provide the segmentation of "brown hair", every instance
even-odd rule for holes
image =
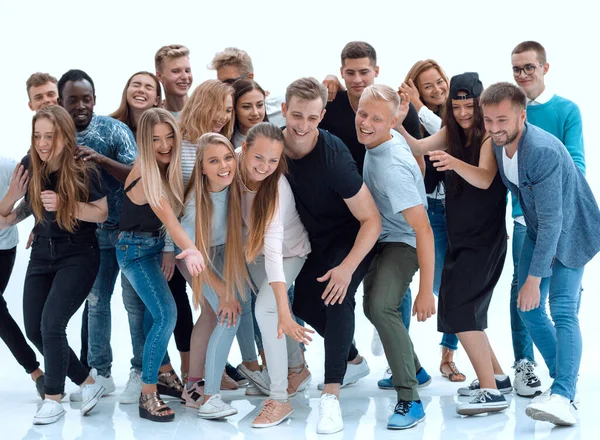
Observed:
[[[36,72],[29,77],[26,82],[26,89],[29,98],[29,92],[32,87],[38,87],[50,82],[55,84],[59,83],[57,79],[51,75],[47,73]]]
[[[245,95],[245,94],[254,90],[258,90],[263,96],[266,100],[266,93],[259,84],[252,79],[248,78],[236,80],[232,85],[234,91],[233,100],[234,110],[236,106],[239,99]],[[268,122],[268,117],[266,113],[266,107],[265,110],[265,114],[262,122]],[[238,122],[236,117],[235,126],[238,127]]]
[[[518,54],[529,51],[535,51],[537,56],[538,62],[545,65],[547,61],[545,48],[539,43],[535,41],[525,41],[520,43],[515,47],[511,53],[511,55]]]
[[[507,82],[499,82],[489,86],[482,94],[480,98],[480,106],[483,107],[492,104],[498,104],[505,100],[509,100],[511,104],[521,110],[526,108],[527,100],[525,92],[519,87]]]
[[[446,83],[447,88],[449,89],[449,80],[443,69],[441,67],[435,60],[431,59],[427,59],[418,61],[413,65],[407,74],[405,78],[404,82],[408,84],[409,80],[413,81],[419,92],[419,97],[424,104],[426,104],[423,100],[421,92],[421,86],[419,82],[419,78],[421,74],[430,69],[436,69],[442,78]],[[442,106],[444,105],[440,106],[440,110],[444,107]]]
[[[377,63],[377,56],[374,47],[367,43],[362,41],[354,41],[346,44],[341,53],[341,62],[343,66],[345,59],[353,59],[368,58],[373,66],[375,67]]]
[[[212,120],[215,112],[223,109],[227,96],[232,96],[232,103],[233,99],[234,89],[230,86],[218,80],[207,80],[200,84],[193,92],[185,104],[179,117],[179,122],[182,138],[194,143],[204,134],[212,131]],[[230,139],[233,133],[235,120],[235,111],[233,111],[231,119],[222,130],[221,134]]]
[[[322,101],[324,110],[327,103],[328,92],[326,87],[313,77],[306,77],[295,80],[287,87],[285,96],[286,104],[290,102],[291,98],[295,96],[301,100],[311,101],[320,98]]]
[[[155,54],[155,68],[157,72],[162,72],[163,65],[165,60],[168,59],[184,57],[189,57],[189,50],[186,46],[174,44],[161,47]]]
[[[221,134],[213,133],[205,133],[199,139],[195,165],[185,191],[185,198],[186,202],[193,194],[196,204],[195,227],[195,244],[202,254],[208,267],[211,267],[211,232],[213,216],[213,204],[209,191],[208,177],[202,171],[202,164],[206,148],[212,144],[219,144],[227,146],[234,158],[236,157],[233,146],[230,141]],[[229,300],[235,298],[236,290],[243,299],[250,280],[244,259],[242,225],[241,193],[240,182],[235,175],[229,189],[227,211],[227,226],[224,269],[221,276],[226,286],[226,297],[220,299]],[[196,308],[203,299],[203,283],[207,282],[204,272],[193,279],[192,286],[194,292],[193,301]],[[232,172],[235,173],[237,167],[233,167]]]
[[[154,107],[161,107],[162,101],[162,91],[160,83],[157,77],[152,73],[145,71],[140,71],[133,74],[128,80],[123,90],[121,102],[117,110],[111,114],[109,116],[126,124],[132,131],[135,134],[137,128],[131,114],[128,102],[127,101],[127,91],[133,79],[136,75],[148,75],[154,80],[157,92],[158,100],[158,105]]]
[[[30,154],[32,167],[28,189],[31,207],[37,223],[44,222],[44,209],[40,195],[51,173],[48,163],[41,160],[35,147],[35,125],[38,120],[47,119],[54,124],[51,151],[51,160],[58,159],[56,192],[59,202],[56,214],[56,221],[59,227],[73,234],[79,222],[76,217],[78,210],[78,203],[87,201],[89,194],[89,186],[90,172],[98,172],[89,162],[74,159],[76,147],[76,130],[73,120],[65,109],[59,106],[52,106],[40,110],[33,116]],[[63,150],[59,157],[55,157],[56,148],[59,142],[63,143]]]
[[[271,221],[279,203],[279,191],[278,187],[280,178],[287,173],[287,163],[283,154],[282,154],[277,167],[273,173],[260,183],[252,203],[250,217],[248,239],[246,245],[245,253],[246,261],[250,262],[254,261],[264,246],[264,238],[267,226]],[[250,128],[246,140],[246,150],[249,150],[255,143],[257,138],[261,137],[281,143],[283,146],[284,138],[282,130],[273,123],[266,122],[262,122]],[[246,182],[246,170],[242,163],[245,151],[243,150],[240,159],[240,170],[242,181]]]

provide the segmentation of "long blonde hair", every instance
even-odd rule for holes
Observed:
[[[283,154],[282,154],[277,167],[273,173],[261,182],[252,203],[249,224],[249,232],[245,250],[245,257],[247,262],[253,262],[261,251],[264,246],[264,238],[267,227],[274,215],[279,202],[279,181],[282,175],[285,175],[287,171],[287,163]],[[263,122],[252,127],[249,131],[246,140],[246,150],[248,150],[255,144],[257,137],[263,137],[267,139],[279,142],[283,145],[284,141],[282,130],[273,123]],[[243,182],[247,183],[246,170],[242,163],[240,163],[240,176]],[[246,151],[243,151],[239,161],[243,163],[243,156]]]
[[[215,113],[224,109],[226,97],[231,95],[233,104],[234,89],[230,86],[217,80],[207,80],[200,84],[193,92],[187,101],[179,116],[179,122],[182,138],[194,143],[204,134],[212,131],[213,127],[212,123]],[[234,132],[235,115],[235,111],[233,110],[230,121],[221,129],[221,134],[230,140]]]
[[[235,159],[235,153],[231,142],[222,135],[215,133],[206,133],[199,138],[195,165],[185,191],[185,198],[187,202],[193,193],[196,204],[195,227],[195,236],[196,246],[203,255],[208,267],[212,266],[211,257],[211,233],[214,207],[209,191],[209,184],[207,176],[202,171],[202,165],[205,151],[209,145],[218,144],[228,147]],[[222,277],[226,285],[225,301],[233,299],[237,291],[243,299],[250,280],[244,258],[243,247],[241,197],[240,181],[235,176],[229,188],[227,207],[227,226],[225,250],[225,262]],[[194,277],[192,287],[194,292],[193,301],[197,308],[203,297],[202,285],[207,281],[203,272],[198,277]],[[235,165],[230,172],[235,173]]]
[[[152,108],[145,111],[140,118],[137,136],[137,142],[139,153],[141,177],[141,181],[145,196],[151,207],[159,207],[163,197],[167,198],[176,216],[180,214],[183,210],[184,191],[181,161],[181,139],[176,120],[168,111],[158,108]],[[173,148],[171,154],[171,160],[167,167],[165,172],[161,172],[154,153],[153,128],[160,123],[166,123],[172,127],[174,134]]]
[[[48,163],[53,160],[58,160],[56,192],[60,201],[56,213],[56,221],[59,227],[73,234],[79,222],[76,217],[78,209],[78,202],[86,202],[89,196],[90,173],[96,173],[96,177],[100,176],[93,164],[80,160],[74,159],[76,148],[76,130],[73,120],[65,109],[59,106],[52,106],[38,111],[33,117],[30,154],[32,167],[28,189],[32,210],[36,220],[36,224],[44,221],[44,208],[40,195],[51,173]],[[53,134],[50,159],[46,162],[42,161],[35,147],[35,125],[37,121],[42,119],[47,119],[53,123]],[[63,143],[63,149],[60,156],[55,156],[58,142]]]

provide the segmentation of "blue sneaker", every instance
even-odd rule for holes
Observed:
[[[422,366],[421,369],[417,372],[416,376],[418,383],[418,388],[422,388],[426,387],[430,384],[432,379],[430,375],[426,371]],[[392,382],[392,376],[379,380],[377,384],[380,389],[387,390],[393,390],[394,388]],[[387,374],[391,374],[391,370],[388,368],[386,371]]]
[[[415,426],[425,419],[425,415],[423,405],[421,401],[404,401],[400,400],[397,404],[394,411],[388,422],[387,427],[389,429],[398,430],[407,429]]]

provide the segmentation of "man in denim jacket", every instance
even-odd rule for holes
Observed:
[[[528,227],[520,258],[518,281],[518,304],[519,312],[535,344],[541,353],[554,381],[549,392],[535,399],[526,409],[526,414],[536,420],[548,421],[558,425],[574,425],[576,420],[571,410],[571,402],[575,399],[576,385],[582,350],[582,340],[577,313],[584,267],[600,249],[600,236],[596,233],[600,225],[600,212],[592,191],[563,144],[554,136],[537,127],[526,122],[526,96],[520,88],[508,83],[497,83],[485,90],[480,99],[480,104],[483,108],[485,127],[492,139],[499,170],[504,183],[519,200]],[[549,297],[551,320],[546,313],[546,301]]]

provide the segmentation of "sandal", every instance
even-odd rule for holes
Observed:
[[[452,361],[441,362],[440,371],[443,377],[447,378],[452,382],[463,382],[466,380],[466,376],[458,370],[454,362]],[[448,374],[443,371],[443,366],[447,366],[452,371]]]
[[[202,403],[204,395],[204,380],[202,380],[192,384],[191,387],[186,386],[182,394],[182,404],[190,408],[199,409]]]
[[[166,405],[157,392],[153,392],[145,395],[140,395],[139,404],[139,417],[156,422],[168,422],[174,420],[175,414],[166,412],[171,409]]]
[[[158,393],[168,395],[174,397],[181,398],[183,390],[183,385],[179,378],[173,369],[169,371],[159,373],[157,385],[157,389]]]

